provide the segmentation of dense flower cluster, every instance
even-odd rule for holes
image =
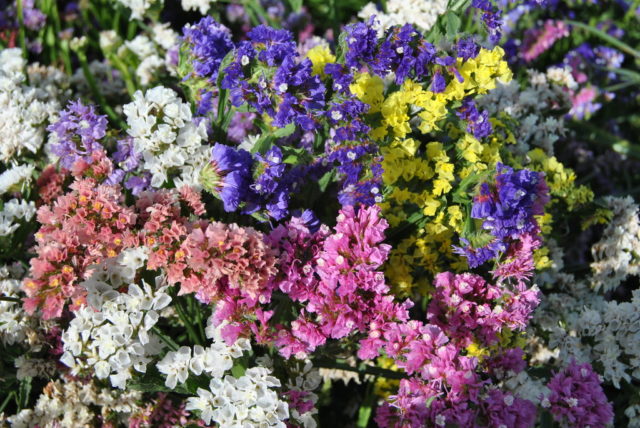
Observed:
[[[640,426],[640,292],[637,288],[640,247],[638,123],[639,6],[628,1],[497,0],[349,2],[262,0],[120,0],[111,3],[11,0],[0,9],[0,422],[0,426],[136,428],[187,426],[254,427],[380,426],[386,428],[451,427],[503,428]]]

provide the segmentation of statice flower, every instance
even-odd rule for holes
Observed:
[[[230,212],[237,210],[241,202],[245,201],[251,180],[252,168],[253,160],[251,154],[245,150],[233,148],[222,144],[216,143],[213,147],[211,153],[211,161],[202,169],[200,177],[200,182],[203,187],[223,202],[225,211]]]
[[[224,377],[226,372],[230,371],[234,364],[234,360],[242,357],[243,352],[252,350],[248,339],[240,338],[229,346],[223,339],[220,326],[214,326],[213,317],[209,320],[206,332],[207,337],[212,339],[212,343],[206,348],[200,345],[195,345],[192,349],[184,345],[175,351],[169,351],[157,365],[158,371],[166,376],[165,385],[169,388],[174,389],[178,383],[184,384],[191,373],[197,376],[205,374],[211,377],[220,379]]]
[[[327,229],[322,227],[313,235],[299,220],[290,224],[290,243],[281,229],[274,234],[280,241],[287,254],[283,258],[283,268],[292,274],[291,280],[283,279],[280,288],[294,300],[304,304],[300,315],[291,325],[291,331],[280,330],[275,343],[286,358],[293,354],[301,356],[324,344],[330,338],[339,339],[357,332],[366,332],[377,325],[376,330],[392,320],[407,320],[410,303],[401,304],[394,302],[380,268],[387,258],[389,247],[382,243],[387,222],[379,217],[379,208],[375,206],[355,208],[347,205],[340,212],[334,234],[328,235]],[[361,342],[361,355],[376,355],[380,343],[376,340],[370,341],[366,339]],[[301,252],[294,251],[294,242],[305,242]],[[379,332],[371,337],[379,338]],[[317,277],[311,277],[314,270]]]
[[[428,320],[438,326],[453,340],[460,341],[462,346],[467,346],[475,340],[488,346],[496,344],[503,329],[520,330],[524,329],[533,311],[539,303],[539,293],[537,288],[524,289],[514,292],[505,289],[485,282],[482,277],[468,273],[457,275],[448,272],[437,275],[434,283],[436,290],[428,309]]]
[[[45,129],[48,120],[58,112],[60,91],[53,85],[46,90],[34,85],[37,76],[30,73],[29,77],[34,81],[30,87],[25,84],[26,76],[23,71],[26,63],[19,48],[0,50],[0,161],[5,162],[27,153],[36,153],[44,143]]]
[[[94,374],[99,379],[109,378],[114,387],[124,389],[128,380],[132,378],[133,370],[144,373],[151,358],[162,350],[161,342],[150,330],[158,321],[159,311],[169,305],[171,299],[162,285],[162,279],[158,278],[155,290],[145,283],[141,287],[136,284],[130,284],[127,293],[120,293],[107,284],[100,285],[89,291],[95,295],[94,301],[101,302],[100,307],[94,308],[86,306],[79,310],[62,336],[64,352],[60,360],[72,369],[72,373],[77,375],[85,373]]]
[[[312,75],[312,65],[309,59],[298,60],[298,54],[291,33],[286,30],[278,30],[262,25],[253,29],[248,33],[249,41],[244,41],[238,44],[233,62],[223,70],[224,74],[222,89],[229,89],[232,103],[237,107],[247,103],[259,114],[267,114],[272,118],[274,126],[281,128],[293,122],[305,130],[311,130],[317,127],[315,116],[325,103],[325,88],[318,75]]]
[[[159,86],[142,93],[138,90],[133,96],[133,101],[123,107],[129,125],[128,134],[133,137],[134,149],[143,158],[142,169],[151,173],[151,186],[159,187],[179,171],[181,184],[198,185],[197,178],[201,169],[205,165],[208,151],[203,142],[207,137],[204,121],[194,121],[188,104],[179,99],[176,91]]]
[[[490,135],[493,131],[489,118],[489,112],[485,110],[486,111],[479,112],[475,104],[471,98],[466,98],[462,103],[462,105],[456,113],[458,117],[464,120],[468,123],[467,128],[467,132],[471,133],[478,139],[484,138]]]
[[[17,230],[23,222],[27,222],[33,218],[36,212],[35,203],[31,201],[12,199],[3,204],[2,210],[0,212],[0,237],[9,236]]]
[[[368,3],[358,12],[358,17],[366,21],[375,16],[379,23],[378,24],[381,33],[391,27],[406,24],[411,24],[424,31],[430,30],[437,20],[439,16],[445,12],[447,7],[447,1],[441,0],[410,0],[406,1],[398,0],[391,0],[385,3],[386,11],[379,10],[374,3]]]
[[[217,77],[219,68],[223,59],[234,47],[229,29],[217,22],[211,16],[207,16],[194,25],[188,25],[183,29],[184,41],[193,59],[193,68],[196,75],[208,79],[213,83]]]
[[[365,65],[380,77],[385,77],[391,72],[395,73],[395,82],[400,85],[408,78],[412,77],[423,78],[430,73],[428,65],[435,61],[436,53],[435,47],[425,39],[411,24],[389,28],[379,41],[375,27],[376,21],[374,16],[366,23],[349,24],[346,28],[346,39],[348,50],[345,56],[345,65],[350,68],[358,70]]]
[[[564,369],[556,373],[547,385],[551,392],[542,402],[542,407],[548,407],[555,420],[563,426],[588,426],[596,428],[604,428],[613,422],[613,413],[612,406],[601,387],[599,378],[589,363],[581,364],[573,361]]]
[[[491,43],[496,44],[498,43],[502,35],[502,28],[501,11],[492,4],[491,0],[473,0],[471,6],[472,7],[478,9],[484,24],[489,33],[489,39]]]
[[[499,163],[496,168],[496,174],[494,183],[485,182],[480,185],[479,193],[474,199],[471,214],[472,218],[483,220],[482,228],[493,236],[489,241],[478,247],[455,249],[459,253],[471,256],[468,261],[471,267],[477,266],[496,256],[499,251],[504,251],[512,241],[516,241],[526,234],[535,235],[539,234],[539,227],[535,216],[544,214],[544,206],[549,199],[547,186],[542,173],[525,169],[516,171]],[[478,248],[484,248],[490,251],[478,250]]]
[[[131,10],[131,14],[130,19],[144,20],[143,19],[148,9],[155,5],[157,0],[118,0],[120,3]]]
[[[567,24],[562,21],[546,20],[543,27],[544,28],[532,29],[527,32],[523,41],[522,54],[523,59],[527,62],[531,62],[537,58],[543,53],[551,48],[556,41],[569,35],[569,28]]]
[[[75,162],[80,159],[91,162],[91,154],[103,148],[99,141],[106,135],[107,121],[106,116],[96,114],[94,106],[84,106],[80,100],[69,103],[68,108],[60,112],[60,116],[58,120],[50,125],[47,129],[54,137],[50,144],[51,152],[60,157],[60,165],[65,168],[70,169]]]
[[[248,299],[258,299],[269,280],[275,273],[275,250],[265,243],[264,235],[252,228],[244,228],[237,225],[214,222],[194,228],[181,244],[178,251],[174,254],[175,260],[168,268],[168,279],[171,284],[180,282],[180,294],[195,293],[198,299],[207,303],[218,300],[227,295],[236,292]]]
[[[30,184],[35,169],[34,165],[24,164],[22,165],[15,165],[0,174],[0,195],[11,192],[20,192]]]
[[[603,232],[600,240],[592,246],[593,261],[591,267],[593,271],[592,284],[597,291],[601,289],[605,292],[613,290],[624,280],[629,276],[638,276],[640,272],[640,264],[638,259],[640,254],[640,222],[638,216],[639,210],[631,195],[625,198],[607,197],[604,201],[613,212],[613,217]]]
[[[208,390],[201,388],[197,390],[198,396],[188,398],[186,409],[199,411],[202,419],[207,424],[214,422],[222,426],[258,426],[280,428],[286,428],[285,422],[289,417],[289,411],[287,403],[279,399],[278,395],[274,389],[281,386],[280,380],[271,375],[270,370],[262,367],[251,367],[239,378],[228,375],[223,378],[215,378],[211,380]]]
[[[58,198],[54,206],[43,205],[38,211],[37,219],[41,226],[36,237],[36,257],[32,258],[30,277],[26,279],[23,288],[27,296],[25,300],[25,309],[30,313],[41,307],[45,319],[59,317],[67,300],[71,300],[73,308],[77,308],[84,303],[86,291],[77,284],[88,277],[89,267],[109,257],[114,257],[124,248],[126,241],[131,239],[131,228],[135,223],[136,215],[132,210],[122,205],[124,195],[116,187],[105,185],[97,185],[93,179],[80,179],[72,184],[70,192]]]
[[[0,342],[4,345],[16,345],[23,342],[27,339],[29,332],[32,331],[34,326],[31,318],[27,315],[18,302],[5,301],[0,301]],[[21,298],[21,282],[5,265],[0,268],[0,296],[11,298]]]
[[[62,426],[91,426],[100,414],[96,409],[107,412],[116,417],[125,417],[137,409],[136,402],[142,399],[141,391],[111,389],[91,380],[80,379],[62,375],[61,379],[49,381],[42,389],[41,393],[31,408],[24,408],[17,414],[7,418],[11,425],[16,428]]]

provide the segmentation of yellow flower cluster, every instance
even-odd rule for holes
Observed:
[[[498,80],[506,83],[511,80],[512,76],[507,64],[503,59],[504,52],[499,46],[491,50],[481,49],[477,57],[466,61],[458,58],[457,69],[463,80],[461,81],[454,77],[441,94],[424,89],[422,85],[410,80],[405,81],[399,89],[384,97],[384,83],[381,78],[365,73],[360,74],[350,86],[351,92],[370,106],[369,115],[381,112],[382,118],[379,125],[372,130],[371,137],[376,140],[380,140],[388,135],[390,129],[394,138],[404,138],[412,130],[410,125],[411,111],[419,118],[418,129],[424,134],[441,129],[437,123],[447,118],[449,104],[474,94],[483,94],[495,87]]]
[[[411,232],[392,250],[386,272],[396,293],[403,296],[426,293],[435,274],[444,270],[464,270],[468,267],[464,259],[453,252],[453,245],[462,231],[466,216],[465,207],[454,202],[451,193],[456,184],[470,174],[494,168],[501,159],[499,150],[505,143],[500,133],[481,142],[473,136],[456,128],[452,123],[447,123],[442,130],[440,124],[448,115],[451,104],[473,94],[485,93],[495,87],[497,80],[510,81],[511,74],[503,57],[504,52],[499,47],[492,50],[482,49],[477,58],[458,62],[457,68],[464,81],[452,79],[443,93],[435,94],[409,79],[398,90],[384,98],[385,84],[379,77],[362,73],[349,88],[357,97],[371,106],[369,114],[379,117],[379,126],[374,127],[371,137],[380,141],[390,133],[393,137],[390,144],[382,148],[383,181],[387,190],[385,201],[381,205],[384,214],[392,227]],[[451,143],[445,144],[438,141],[423,143],[406,137],[411,131],[410,119],[412,111],[417,118],[417,128],[423,133],[441,130]]]
[[[543,150],[537,148],[528,152],[528,157],[531,163],[527,165],[527,168],[543,172],[552,197],[551,203],[560,199],[565,202],[569,211],[573,211],[578,207],[592,201],[594,196],[593,192],[586,186],[577,186],[575,183],[576,178],[575,174],[571,169],[565,168],[563,164],[554,157],[548,157]]]

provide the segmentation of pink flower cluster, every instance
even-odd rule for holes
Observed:
[[[569,35],[569,28],[567,24],[562,21],[546,20],[543,27],[529,30],[526,34],[523,44],[522,53],[523,57],[526,62],[530,62],[536,59],[543,53],[552,47],[555,42],[560,39]]]
[[[27,296],[24,301],[25,309],[30,313],[42,307],[43,319],[49,319],[61,316],[66,301],[70,300],[72,310],[85,304],[86,289],[77,285],[90,276],[92,265],[100,262],[106,258],[115,256],[134,239],[132,228],[136,220],[136,213],[123,205],[123,195],[117,187],[100,184],[96,179],[103,178],[109,171],[109,165],[97,161],[91,168],[79,168],[75,173],[90,175],[86,178],[80,177],[70,187],[70,192],[58,198],[52,206],[45,205],[38,210],[37,219],[42,226],[36,235],[37,244],[36,249],[37,257],[31,259],[31,276],[24,281],[23,288]]]
[[[468,273],[456,275],[446,272],[437,275],[435,281],[436,289],[428,309],[427,317],[430,322],[442,328],[449,337],[464,347],[476,341],[487,346],[494,345],[498,340],[498,335],[505,327],[513,330],[524,329],[533,311],[539,303],[538,291],[533,288],[528,290],[524,284],[517,285],[515,292],[503,287],[489,284],[481,276]]]
[[[380,218],[378,206],[357,209],[348,205],[340,211],[334,233],[328,236],[326,227],[313,234],[300,223],[290,225],[289,232],[285,235],[282,229],[271,237],[279,237],[282,249],[281,264],[284,270],[293,274],[278,284],[280,290],[288,294],[289,298],[302,304],[298,318],[291,323],[291,330],[280,329],[276,342],[282,354],[287,357],[293,354],[305,354],[324,344],[327,339],[339,339],[358,332],[367,334],[371,329],[393,321],[407,321],[409,302],[399,304],[394,301],[380,269],[387,258],[390,247],[382,243],[388,223]],[[361,346],[367,346],[365,338]]]

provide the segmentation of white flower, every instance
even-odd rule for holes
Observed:
[[[208,160],[208,153],[203,143],[207,137],[205,125],[202,121],[195,124],[192,120],[192,114],[188,103],[182,102],[173,90],[160,86],[148,90],[143,94],[140,90],[133,95],[133,101],[123,107],[130,128],[128,132],[134,139],[134,146],[137,152],[142,154],[143,160],[143,168],[151,173],[151,186],[160,187],[174,171],[181,171],[180,179],[182,183],[198,185],[196,178],[199,174],[200,170]]]
[[[211,380],[209,390],[198,388],[198,397],[190,397],[187,401],[186,409],[199,411],[204,422],[208,424],[212,421],[222,426],[258,426],[283,428],[286,426],[283,421],[289,419],[289,411],[288,404],[278,398],[278,394],[271,388],[280,387],[280,382],[270,374],[270,370],[263,367],[253,367],[246,370],[244,375],[237,379],[231,376],[226,376],[221,379],[215,378]]]
[[[131,10],[131,19],[135,19],[142,20],[147,10],[156,2],[153,0],[117,0],[122,4]]]
[[[211,6],[211,4],[216,2],[218,0],[181,0],[182,9],[186,11],[198,10],[202,15],[206,15],[207,12]]]
[[[189,375],[189,369],[191,357],[191,348],[183,346],[177,351],[168,352],[165,356],[156,366],[159,372],[166,375],[165,385],[169,388],[174,389],[179,381],[181,384],[185,382]]]
[[[636,276],[640,274],[640,261],[638,257],[640,253],[640,219],[638,218],[639,210],[632,197],[628,196],[624,198],[610,197],[605,198],[605,202],[613,212],[613,218],[604,231],[601,240],[592,247],[592,253],[594,261],[591,266],[594,273],[592,284],[596,290],[602,289],[606,292],[615,288],[628,276]]]
[[[34,165],[27,164],[21,165],[14,166],[0,174],[0,196],[13,188],[19,191],[21,186],[28,185],[31,180],[32,175],[35,169]]]
[[[0,211],[0,236],[7,236],[9,235],[19,228],[20,224],[16,221],[20,220],[29,221],[34,216],[36,211],[35,204],[32,200],[28,202],[24,200],[12,199],[4,204],[2,211]]]
[[[435,23],[439,15],[443,14],[446,10],[448,2],[445,0],[388,0],[386,3],[386,12],[378,10],[374,3],[368,3],[357,15],[364,20],[368,20],[370,17],[375,16],[377,21],[377,29],[380,35],[388,28],[395,25],[413,24],[423,30],[429,30]]]
[[[145,372],[152,355],[157,355],[162,349],[159,339],[150,331],[159,318],[157,311],[169,305],[170,299],[163,284],[162,278],[158,278],[155,290],[145,283],[142,288],[136,284],[131,284],[127,293],[118,293],[108,284],[92,281],[84,283],[88,288],[88,299],[91,305],[98,304],[97,311],[87,306],[76,311],[76,315],[62,335],[63,351],[61,362],[70,367],[73,374],[92,373],[99,378],[109,378],[113,386],[122,389],[126,388],[126,381],[132,377],[132,371]]]

